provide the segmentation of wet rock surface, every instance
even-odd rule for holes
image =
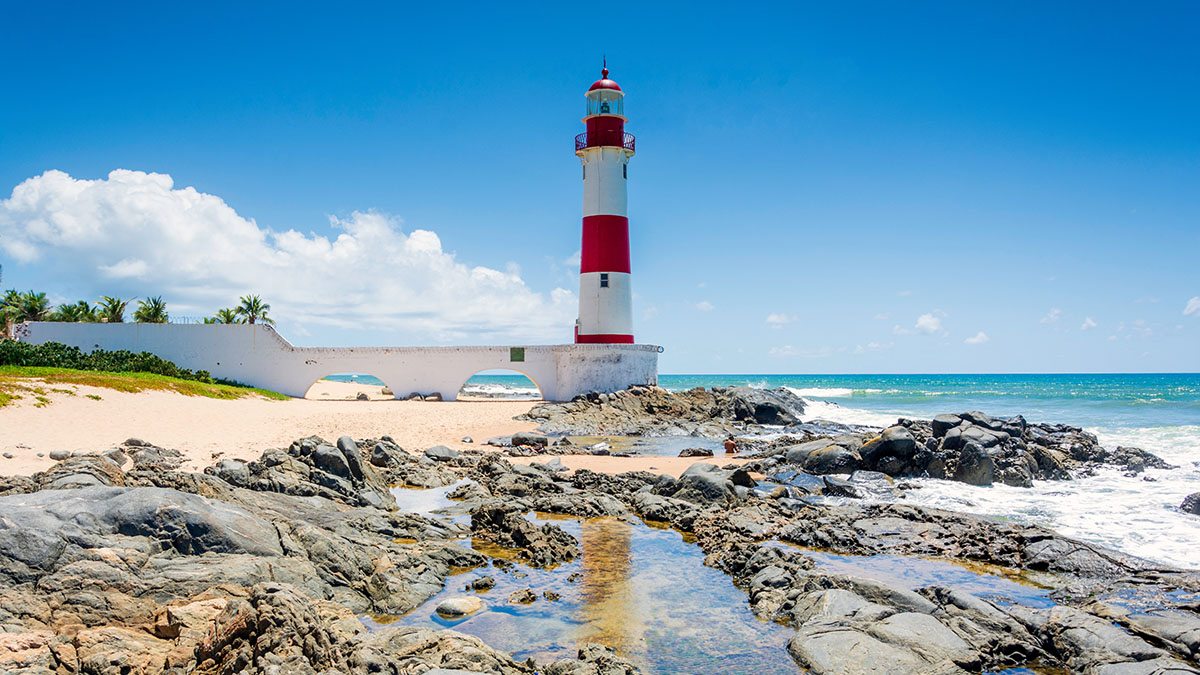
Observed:
[[[541,403],[521,418],[539,423],[542,432],[556,434],[595,435],[690,435],[722,438],[764,425],[785,426],[799,423],[804,407],[804,400],[785,389],[763,390],[746,387],[695,389],[682,392],[671,392],[663,388],[635,386],[618,392],[579,397],[568,403]]]
[[[1077,471],[1101,461],[1150,466],[1157,458],[1125,449],[1102,455],[1081,431],[1046,425],[1024,425],[1019,420],[989,421],[974,414],[901,424],[875,434],[846,433],[759,447],[761,465],[795,472],[809,460],[854,471],[851,479],[812,476],[811,489],[759,483],[746,469],[696,463],[677,478],[644,472],[610,475],[543,464],[517,465],[492,452],[405,452],[389,439],[303,439],[252,462],[219,462],[202,473],[181,472],[178,454],[148,445],[125,445],[107,453],[72,456],[26,481],[9,480],[0,502],[0,672],[206,672],[211,673],[426,672],[624,674],[640,672],[630,660],[599,645],[583,645],[574,659],[536,663],[517,659],[459,631],[381,624],[368,631],[362,615],[402,616],[442,592],[452,571],[481,569],[453,583],[453,602],[434,601],[446,618],[486,616],[490,606],[560,607],[557,592],[524,581],[515,597],[482,568],[543,570],[587,554],[587,545],[548,518],[562,516],[651,522],[683,532],[703,551],[705,564],[730,576],[756,615],[794,630],[784,649],[799,669],[812,673],[901,672],[985,672],[1032,665],[1075,672],[1195,672],[1200,654],[1200,574],[1170,568],[1057,534],[1045,528],[908,505],[826,497],[890,493],[902,489],[890,476],[910,473],[924,452],[944,459],[947,473],[980,475],[962,453],[971,446],[1061,452],[1064,471]],[[979,593],[936,578],[902,578],[880,572],[883,560],[899,558],[915,569],[931,558],[1036,587],[1037,594]],[[446,486],[455,516],[404,512],[388,490],[388,484]],[[829,567],[829,555],[857,556],[853,569]],[[994,479],[1011,467],[988,452]],[[748,402],[727,408],[745,416],[760,415]],[[961,440],[943,445],[956,429]]]
[[[898,477],[931,477],[982,486],[998,483],[1029,488],[1035,480],[1063,480],[1090,474],[1102,467],[1116,467],[1135,474],[1150,468],[1175,468],[1151,453],[1131,447],[1104,448],[1093,434],[1068,425],[1028,423],[1023,417],[995,418],[980,412],[939,415],[928,421],[900,419],[897,424],[875,432],[851,432],[819,435],[805,434],[803,441],[791,436],[756,450],[757,461],[748,468],[768,474],[797,469],[813,474],[841,474],[863,469]]]

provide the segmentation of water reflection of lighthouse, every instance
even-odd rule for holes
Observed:
[[[611,647],[626,655],[644,648],[642,617],[636,612],[635,591],[632,579],[631,524],[614,518],[585,519],[581,524],[582,562],[582,616],[585,626],[580,642],[592,642]]]

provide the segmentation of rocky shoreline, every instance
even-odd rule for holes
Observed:
[[[1162,461],[1137,449],[1104,450],[1083,430],[966,413],[925,422],[905,420],[883,431],[806,426],[786,393],[730,389],[674,393],[646,388],[531,410],[549,434],[686,433],[716,438],[769,429],[769,441],[745,442],[754,461],[739,467],[696,464],[676,478],[641,471],[614,475],[564,469],[554,458],[522,466],[491,450],[406,452],[390,439],[304,438],[249,462],[223,460],[201,472],[182,471],[179,453],[133,439],[105,453],[69,457],[34,477],[0,477],[0,671],[36,673],[202,672],[206,673],[451,672],[615,675],[641,672],[635,662],[598,644],[581,644],[576,657],[537,662],[519,659],[455,630],[366,622],[363,617],[404,616],[444,591],[455,573],[473,575],[444,612],[460,616],[479,612],[496,575],[554,568],[590,554],[582,541],[554,520],[531,519],[531,514],[655,524],[681,532],[703,552],[705,564],[729,575],[757,616],[795,631],[785,649],[798,668],[813,673],[984,672],[1021,667],[1104,673],[1196,672],[1200,656],[1200,572],[1174,569],[1031,526],[904,504],[824,497],[900,486],[905,477],[927,475],[979,484],[982,477],[1016,486],[1035,480],[1066,480],[1108,464],[1133,472]],[[848,573],[822,565],[827,555],[854,556],[864,570],[885,559],[938,560],[1002,570],[1038,587],[1042,603],[974,594],[952,584],[907,585],[878,575]],[[389,488],[444,488],[450,506],[428,514],[403,510]],[[555,602],[549,589],[531,587],[510,602]],[[554,450],[529,436],[517,455]]]

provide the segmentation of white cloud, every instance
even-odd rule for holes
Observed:
[[[852,353],[859,354],[882,351],[889,349],[894,345],[891,342],[883,343],[875,341],[871,341],[864,345],[857,345],[854,349]]]
[[[886,312],[881,312],[874,315],[873,319],[880,321],[886,321],[890,318],[890,314]]]
[[[893,334],[898,335],[909,335],[913,333],[913,331],[898,324],[894,325],[892,330]]]
[[[1184,316],[1200,315],[1200,296],[1195,296],[1188,301],[1183,311]]]
[[[444,250],[437,234],[426,230],[403,231],[399,220],[377,212],[355,212],[345,219],[330,218],[337,237],[267,229],[239,214],[220,198],[188,187],[178,189],[169,175],[117,170],[103,180],[78,180],[63,172],[50,171],[19,184],[8,200],[0,200],[0,249],[20,262],[37,262],[72,286],[94,288],[96,294],[163,295],[178,313],[209,313],[249,292],[263,295],[284,330],[325,326],[387,330],[396,342],[508,339],[557,340],[569,333],[575,314],[575,294],[559,287],[545,294],[530,290],[512,264],[504,270],[464,264]]]
[[[785,325],[793,322],[797,320],[797,316],[780,313],[771,313],[765,318],[765,322],[773,328],[781,328]]]
[[[713,304],[706,300],[704,300],[699,302],[694,305],[695,309],[696,309],[702,312],[710,312],[715,308]]]
[[[578,272],[581,266],[581,251],[577,250],[573,254],[562,260],[562,265],[573,271]]]
[[[768,352],[770,356],[780,358],[825,358],[845,349],[836,350],[830,347],[803,348],[799,348],[788,345],[773,347]]]
[[[1098,326],[1097,322],[1090,317],[1086,317],[1081,325],[1080,330],[1085,331],[1092,330]]]
[[[969,337],[964,340],[964,343],[970,345],[977,345],[986,343],[990,341],[990,337],[983,331],[979,331],[976,335]]]
[[[1056,323],[1061,317],[1063,313],[1060,308],[1051,308],[1047,314],[1040,319],[1040,323],[1045,324],[1049,324]]]
[[[932,313],[928,313],[920,315],[916,322],[915,327],[918,331],[927,334],[935,334],[943,331],[942,323],[940,318]]]

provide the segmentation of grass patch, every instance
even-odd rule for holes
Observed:
[[[102,400],[102,397],[98,395],[94,394],[86,394],[85,397],[97,401]]]
[[[259,388],[202,382],[143,372],[109,372],[48,367],[16,366],[0,366],[0,406],[4,406],[13,400],[21,397],[21,393],[34,393],[39,407],[49,403],[44,385],[77,385],[103,388],[132,393],[150,390],[175,392],[185,395],[227,400],[256,396],[273,400],[288,400],[290,396]],[[87,395],[99,401],[100,396]]]

